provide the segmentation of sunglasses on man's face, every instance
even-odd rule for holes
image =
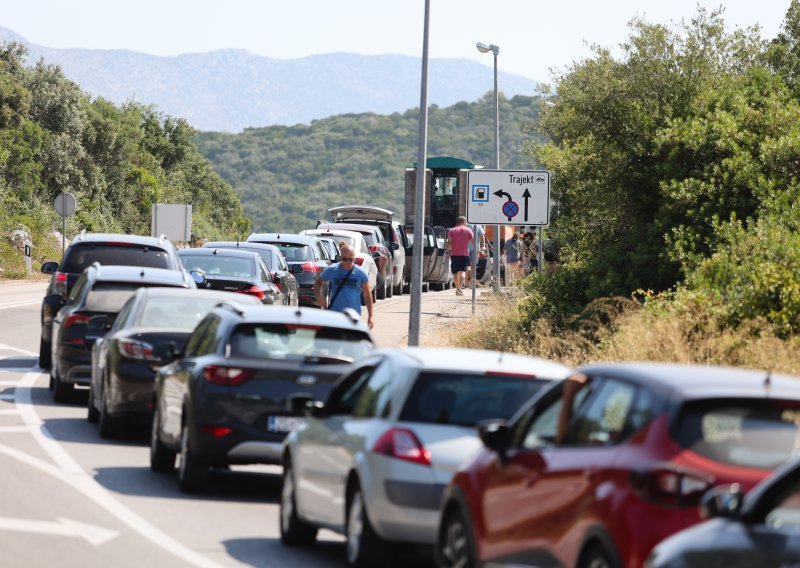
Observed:
[[[346,262],[350,262],[354,261],[354,257],[341,257],[341,261]]]

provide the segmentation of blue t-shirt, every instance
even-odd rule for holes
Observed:
[[[329,309],[335,311],[342,311],[348,307],[354,309],[357,313],[361,314],[361,302],[362,288],[364,283],[368,282],[369,278],[367,272],[356,264],[348,278],[347,275],[350,270],[341,268],[339,263],[330,266],[324,270],[320,276],[321,279],[330,283],[329,289],[330,297],[329,302],[340,287],[340,283],[344,282],[335,299],[335,304],[329,305]]]

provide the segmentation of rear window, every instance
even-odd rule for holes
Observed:
[[[308,246],[301,244],[294,244],[273,242],[268,244],[272,244],[279,248],[285,259],[289,262],[304,261],[309,259],[309,255]]]
[[[480,374],[422,372],[417,379],[401,413],[400,420],[412,422],[473,426],[483,419],[508,419],[530,398],[550,381],[510,376],[496,376]]]
[[[148,298],[139,316],[138,326],[145,327],[176,329],[184,331],[190,331],[195,328],[199,321],[220,302],[221,298],[199,298],[195,296],[188,299],[176,297]]]
[[[209,276],[224,276],[241,277],[246,278],[255,275],[255,263],[252,258],[230,257],[222,255],[180,255],[181,262],[186,269],[190,271],[196,271]]]
[[[676,425],[676,440],[683,447],[713,460],[730,465],[767,469],[773,469],[797,452],[797,443],[800,438],[800,405],[797,401],[759,400],[737,401],[703,401],[685,405],[681,412]]]
[[[364,238],[366,242],[369,246],[372,246],[378,244],[376,239],[373,233],[364,233]]]
[[[305,360],[309,362],[325,363],[351,362],[367,354],[372,348],[372,344],[366,334],[361,331],[329,327],[289,324],[250,324],[236,327],[230,339],[230,357],[265,358],[291,360]]]
[[[125,303],[135,292],[140,286],[130,283],[117,283],[97,282],[88,293],[85,304],[85,308],[90,311],[101,312],[117,313]]]
[[[167,251],[156,247],[107,243],[98,243],[96,244],[73,245],[60,271],[71,273],[80,273],[94,262],[99,262],[103,265],[123,265],[170,269]]]

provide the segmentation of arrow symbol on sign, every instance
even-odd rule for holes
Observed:
[[[528,189],[527,187],[522,195],[524,199],[524,221],[526,222],[528,221],[529,201],[531,195]]]
[[[99,546],[118,536],[120,532],[64,518],[57,518],[56,522],[4,517],[0,517],[0,530],[53,535],[82,538],[94,546]]]
[[[508,201],[512,201],[512,196],[508,193],[502,190],[497,190],[499,191],[494,192],[494,195],[501,197],[506,196]]]

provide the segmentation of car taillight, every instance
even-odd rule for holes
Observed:
[[[702,495],[714,485],[714,477],[699,471],[691,470],[669,463],[654,465],[644,470],[635,471],[631,473],[631,481],[634,491],[645,501],[667,507],[698,507]]]
[[[380,245],[369,245],[369,250],[372,252],[380,252]]]
[[[264,296],[264,291],[257,287],[254,285],[247,289],[237,291],[237,293],[241,293],[254,296],[259,300],[262,300]]]
[[[204,376],[210,383],[231,386],[238,386],[244,383],[251,378],[256,372],[252,369],[234,367],[229,367],[213,365],[209,365],[202,370]]]
[[[86,315],[76,314],[70,314],[64,321],[63,328],[68,329],[77,325],[85,325],[89,322],[90,317]]]
[[[373,452],[395,458],[427,466],[431,466],[430,457],[430,453],[422,444],[416,435],[411,430],[400,428],[392,428],[382,435],[376,442],[373,448]]]
[[[67,293],[67,287],[68,277],[67,273],[57,272],[55,274],[54,286],[53,287],[54,293],[60,294],[65,297]]]
[[[219,426],[205,425],[200,426],[201,431],[209,434],[215,437],[220,438],[226,436],[232,432],[232,429],[229,427]]]
[[[306,262],[301,265],[301,267],[304,272],[315,272],[319,271],[319,268],[315,263],[311,262]]]
[[[145,360],[154,360],[153,347],[151,344],[142,341],[131,339],[120,339],[118,342],[119,351],[122,356],[132,359]]]
[[[354,262],[355,262],[356,265],[361,266],[363,265],[364,259],[363,257],[356,257]]]

